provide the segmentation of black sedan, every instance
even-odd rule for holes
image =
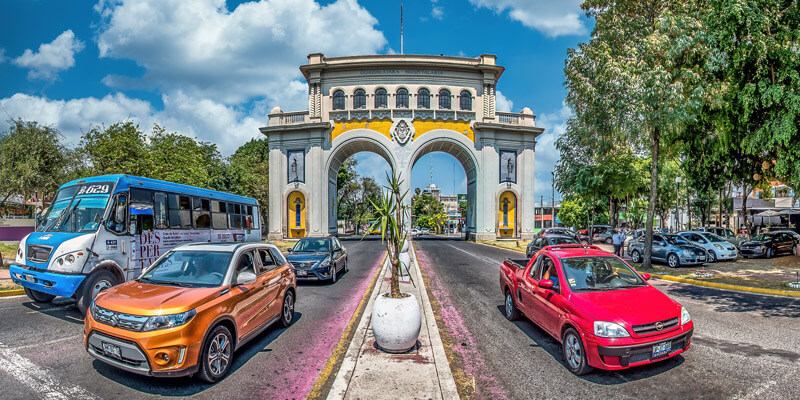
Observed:
[[[322,238],[304,238],[298,241],[293,248],[288,249],[287,260],[295,267],[297,280],[328,280],[332,283],[336,282],[339,271],[348,272],[347,261],[347,253],[338,238],[331,236]]]
[[[551,228],[547,228],[543,229],[538,232],[537,236],[547,236],[551,235],[568,236],[583,244],[589,244],[589,237],[571,230],[571,229],[559,227],[555,227]]]
[[[793,254],[798,241],[791,234],[784,232],[770,232],[757,235],[752,240],[742,243],[740,249],[741,254],[745,257],[761,257],[770,258],[775,255],[784,254]]]
[[[547,246],[553,245],[572,244],[580,244],[574,237],[563,235],[546,235],[537,237],[529,243],[526,249],[526,258],[532,258],[538,251]]]

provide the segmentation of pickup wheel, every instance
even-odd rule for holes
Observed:
[[[638,263],[642,261],[642,257],[640,252],[637,250],[632,250],[630,256],[631,254],[631,258],[634,263]]]
[[[587,364],[584,346],[578,333],[572,328],[568,328],[564,333],[562,340],[563,357],[567,367],[574,375],[584,375],[590,372],[593,368]]]
[[[512,292],[510,290],[506,290],[505,295],[505,299],[504,314],[507,319],[511,321],[517,320],[519,317],[519,312],[515,305]]]

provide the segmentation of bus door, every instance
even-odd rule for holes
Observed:
[[[130,209],[130,220],[129,231],[133,236],[131,240],[131,250],[129,258],[129,263],[130,267],[127,272],[127,279],[130,280],[138,278],[144,268],[148,267],[154,255],[146,254],[149,248],[146,243],[154,239],[154,215],[153,204],[140,204],[131,204]]]

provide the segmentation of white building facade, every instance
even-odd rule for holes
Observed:
[[[475,58],[417,55],[386,55],[331,57],[316,53],[308,56],[308,64],[300,67],[308,83],[308,111],[285,112],[276,106],[269,114],[269,126],[259,129],[269,137],[270,191],[268,234],[269,239],[337,234],[337,172],[342,162],[355,153],[369,151],[386,159],[393,172],[400,175],[406,190],[410,189],[411,170],[419,157],[432,152],[445,152],[457,158],[467,175],[467,213],[465,230],[471,239],[488,240],[502,237],[527,239],[534,235],[534,164],[535,140],[544,130],[535,126],[535,117],[529,108],[524,108],[521,113],[496,112],[495,87],[505,68],[496,65],[496,56],[485,54]]]

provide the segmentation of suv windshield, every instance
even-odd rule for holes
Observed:
[[[228,252],[191,251],[179,250],[170,252],[150,267],[138,280],[139,282],[190,287],[216,287],[221,285],[233,254]]]
[[[71,186],[60,190],[50,207],[44,215],[37,230],[41,232],[56,232],[83,233],[94,232],[98,227],[106,208],[110,195],[111,183]]]
[[[616,257],[604,256],[588,256],[584,257],[573,257],[561,259],[564,274],[571,291],[610,290],[646,286],[645,282],[624,262]]]
[[[328,239],[302,239],[297,242],[292,251],[295,252],[330,252],[330,243]]]

